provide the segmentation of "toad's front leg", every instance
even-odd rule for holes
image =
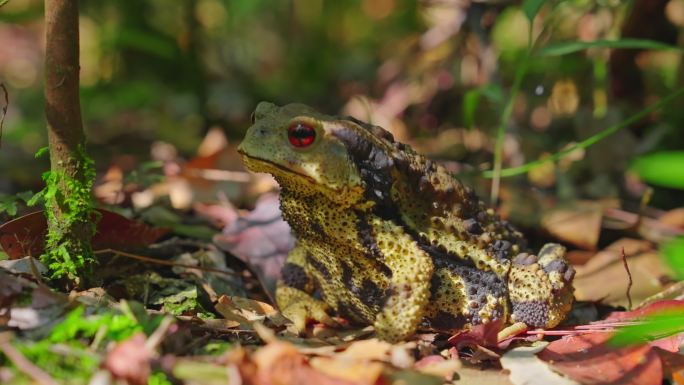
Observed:
[[[378,337],[389,342],[404,340],[414,334],[421,320],[430,297],[430,283],[434,268],[431,257],[418,247],[417,243],[397,225],[389,221],[376,220],[371,223],[377,244],[381,246],[383,261],[392,272],[387,300],[376,317],[374,324]]]

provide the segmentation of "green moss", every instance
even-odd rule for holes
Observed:
[[[44,338],[37,341],[29,339],[16,339],[12,343],[25,357],[61,383],[78,384],[87,384],[89,379],[100,365],[110,342],[119,342],[127,339],[135,333],[142,332],[148,335],[157,328],[163,318],[161,316],[137,318],[129,311],[112,309],[94,310],[79,306],[73,310]],[[16,377],[12,383],[32,383],[0,353],[0,366],[7,365]],[[156,376],[155,384],[165,384],[163,376]]]
[[[96,230],[95,224],[96,214],[91,193],[95,177],[94,161],[86,154],[84,146],[79,146],[78,150],[72,154],[67,162],[75,165],[75,178],[62,171],[48,171],[42,175],[47,186],[32,199],[30,203],[35,203],[40,200],[44,201],[46,215],[48,223],[48,232],[45,245],[45,253],[41,256],[41,260],[50,270],[53,278],[59,278],[66,277],[73,281],[81,279],[89,272],[91,266],[95,260],[92,252],[91,239]]]

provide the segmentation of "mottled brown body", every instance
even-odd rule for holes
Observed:
[[[239,149],[248,168],[273,174],[281,187],[281,208],[298,241],[287,262],[276,295],[282,311],[302,329],[310,319],[328,322],[330,309],[354,322],[374,325],[380,337],[389,340],[405,339],[419,328],[454,330],[497,320],[525,322],[534,327],[553,327],[563,319],[572,302],[572,269],[563,258],[564,248],[554,244],[547,245],[538,256],[523,253],[525,243],[522,235],[483,204],[468,187],[464,186],[443,168],[398,142],[386,130],[351,119],[325,116],[303,105],[276,106],[262,102],[255,113],[256,120]]]

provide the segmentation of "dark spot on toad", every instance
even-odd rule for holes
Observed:
[[[283,267],[281,273],[281,277],[283,284],[289,287],[304,291],[308,282],[308,278],[304,270],[301,266],[287,262]]]
[[[309,263],[314,269],[318,271],[325,280],[331,280],[332,276],[330,272],[326,266],[320,261],[309,254],[307,254],[306,259],[307,263]]]

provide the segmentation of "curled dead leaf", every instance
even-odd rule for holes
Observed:
[[[243,327],[252,328],[255,322],[259,322],[278,327],[286,325],[290,321],[272,306],[266,303],[241,297],[229,296],[222,295],[215,306],[215,308],[220,314],[228,320],[239,322]]]

